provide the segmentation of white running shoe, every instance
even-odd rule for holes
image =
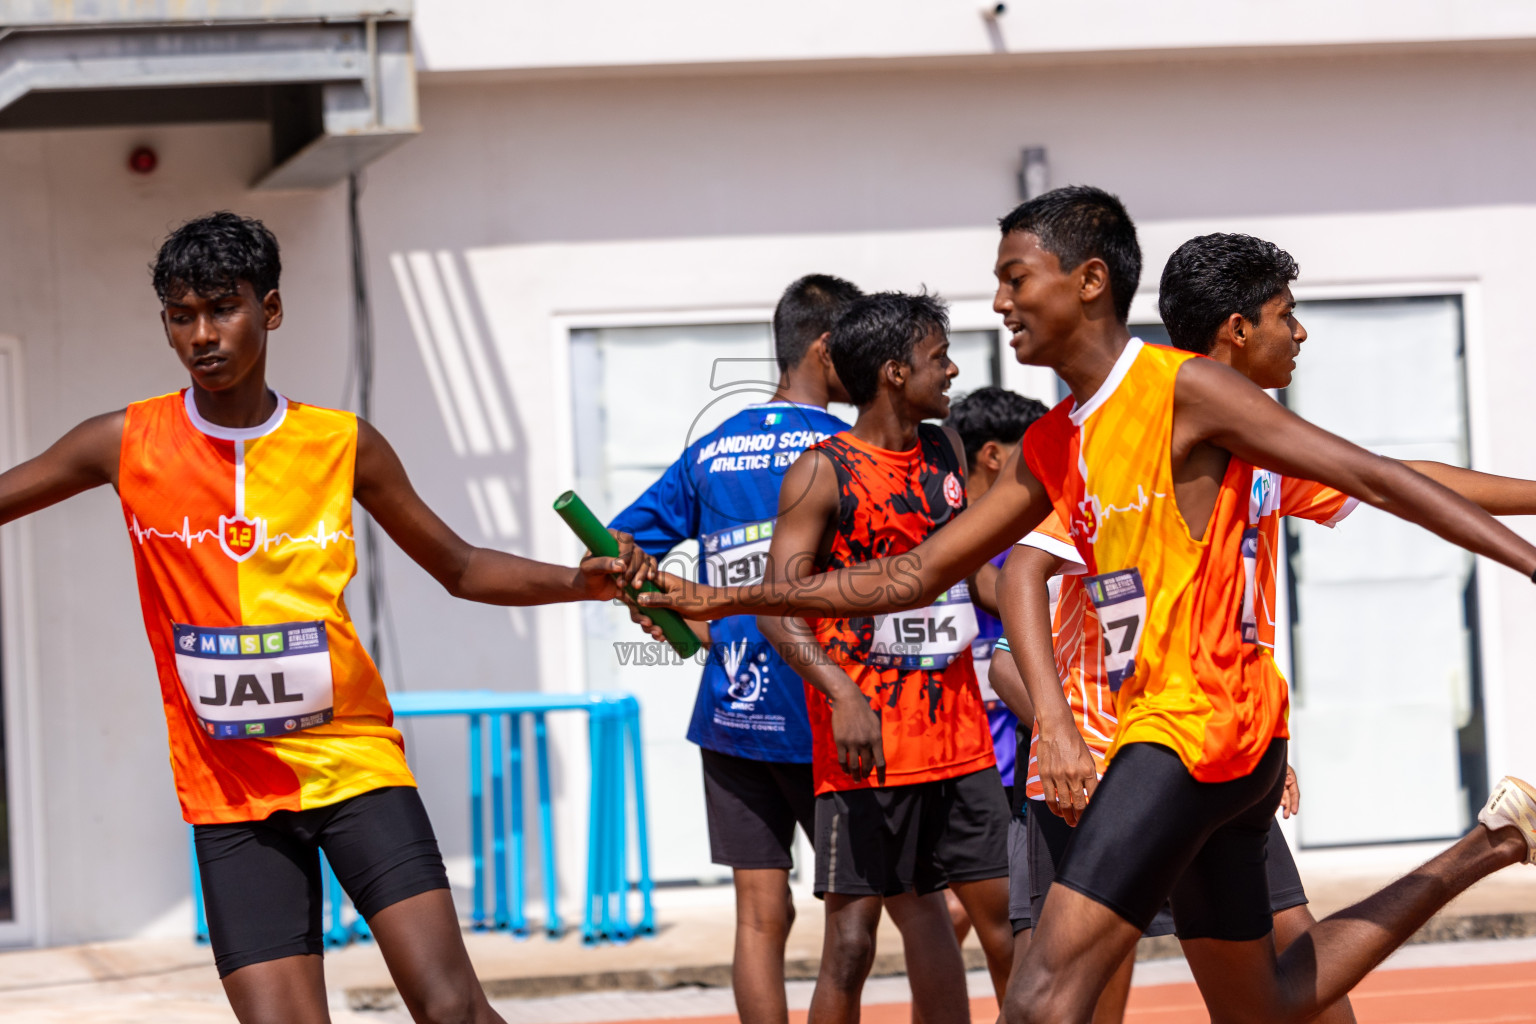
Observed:
[[[1521,833],[1527,843],[1528,853],[1525,863],[1536,863],[1536,787],[1511,776],[1505,776],[1496,784],[1477,820],[1491,830],[1512,826]]]

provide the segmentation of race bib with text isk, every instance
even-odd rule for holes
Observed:
[[[216,739],[279,736],[328,723],[333,715],[333,678],[324,621],[236,627],[204,627],[174,623],[177,671],[190,704],[207,734]]]
[[[864,660],[870,665],[911,670],[941,671],[962,654],[970,651],[979,629],[967,584],[963,582],[955,585],[929,607],[873,617],[874,628],[870,652]]]

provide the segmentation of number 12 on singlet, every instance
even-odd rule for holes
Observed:
[[[1146,619],[1146,595],[1138,569],[1131,568],[1084,578],[1083,583],[1096,609],[1100,624],[1107,681],[1112,692],[1118,692],[1124,682],[1135,675],[1136,658]]]

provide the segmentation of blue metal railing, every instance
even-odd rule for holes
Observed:
[[[520,938],[530,933],[527,916],[524,717],[532,719],[545,932],[552,937],[562,933],[548,751],[548,713],[585,710],[589,718],[590,783],[586,890],[582,926],[583,942],[626,941],[636,935],[655,934],[638,700],[627,694],[504,693],[493,691],[436,691],[391,695],[396,717],[465,716],[468,736],[468,786],[473,884],[470,925],[477,930],[505,930]],[[326,933],[327,946],[369,938],[367,924],[359,916],[344,924],[342,888],[322,859],[330,925]],[[207,929],[194,845],[192,852],[192,885],[197,940],[206,941]],[[639,918],[632,927],[629,913],[631,892],[639,894]],[[635,842],[635,878],[630,879],[630,838]],[[486,796],[490,802],[490,838],[486,841]],[[485,788],[487,738],[489,749],[489,795]],[[494,888],[494,905],[487,915],[487,894]],[[489,847],[489,886],[486,860]]]

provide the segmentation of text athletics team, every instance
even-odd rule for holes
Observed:
[[[732,868],[736,892],[735,997],[744,1022],[785,1022],[784,946],[794,913],[788,882],[795,825],[810,836],[827,921],[811,1020],[856,1020],[882,911],[902,931],[915,1018],[929,1024],[970,1020],[958,934],[975,927],[1007,1021],[1119,1021],[1140,935],[1177,934],[1214,1021],[1353,1020],[1348,991],[1459,891],[1536,851],[1536,789],[1505,777],[1468,834],[1426,864],[1350,909],[1316,922],[1274,815],[1296,813],[1301,796],[1287,764],[1287,688],[1273,660],[1277,536],[1283,515],[1336,525],[1364,500],[1536,580],[1536,550],[1491,517],[1536,513],[1536,483],[1375,456],[1298,418],[1262,392],[1288,384],[1307,334],[1294,315],[1295,260],[1271,243],[1238,233],[1197,236],[1176,250],[1162,273],[1158,305],[1175,348],[1143,344],[1126,326],[1142,267],[1134,224],[1114,195],[1077,185],[1032,198],[1001,219],[994,301],[1019,362],[1051,367],[1072,391],[1055,409],[988,387],[951,404],[946,306],[931,294],[865,293],[830,274],[791,283],[773,315],[779,387],[699,440],[612,524],[621,553],[565,568],[467,544],[419,498],[388,441],[366,421],[278,394],[266,383],[267,336],[283,322],[278,242],[260,222],[224,212],[185,223],[162,244],[152,273],[166,336],[191,385],[82,422],[42,454],[0,475],[0,524],[104,484],[119,491],[164,705],[176,791],[195,834],[217,971],[241,1022],[325,1022],[319,850],[369,925],[415,1021],[496,1021],[463,944],[441,859],[383,689],[341,599],[356,569],[352,501],[455,597],[505,606],[611,599],[647,580],[661,584],[632,614],[659,638],[646,607],[681,611],[711,643],[688,736],[700,746],[713,860]],[[658,572],[655,559],[689,538],[700,543],[699,581]],[[851,428],[826,410],[843,400],[859,410]]]

